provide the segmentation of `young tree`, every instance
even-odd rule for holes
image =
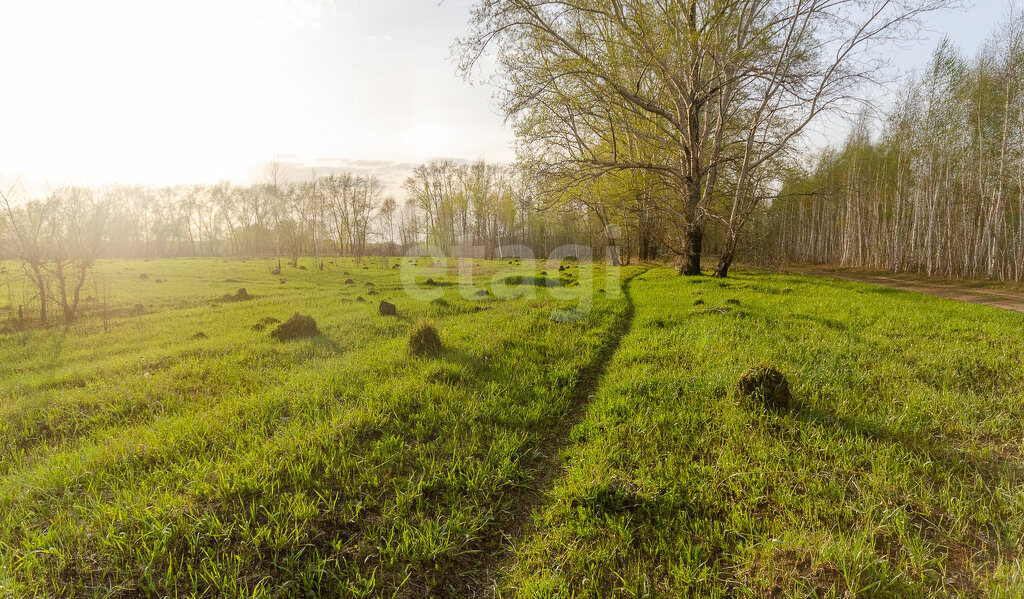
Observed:
[[[378,210],[377,217],[381,222],[383,231],[387,233],[387,255],[392,255],[395,246],[394,227],[394,220],[398,205],[394,197],[388,196],[382,202]]]

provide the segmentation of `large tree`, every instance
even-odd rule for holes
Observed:
[[[877,46],[912,31],[922,13],[950,5],[950,0],[480,0],[474,9],[470,35],[459,42],[464,73],[469,74],[485,52],[496,51],[501,108],[516,127],[524,151],[570,184],[624,170],[640,170],[657,178],[666,191],[656,207],[665,224],[662,243],[684,258],[682,274],[699,274],[705,225],[719,193],[734,197],[732,213],[725,220],[730,230],[727,251],[732,251],[752,194],[763,188],[758,170],[787,150],[815,118],[841,105],[858,86],[878,72]],[[718,270],[724,276],[728,263]]]

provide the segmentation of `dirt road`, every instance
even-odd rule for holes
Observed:
[[[1020,312],[1024,312],[1024,292],[1018,291],[977,287],[953,282],[937,281],[892,275],[886,275],[842,268],[823,266],[791,266],[785,269],[800,274],[824,276],[845,280],[867,283],[903,290],[925,293],[942,298],[979,304]]]

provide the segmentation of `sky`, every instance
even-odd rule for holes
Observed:
[[[450,55],[453,40],[466,32],[471,0],[0,0],[0,184],[19,177],[28,187],[119,182],[162,184],[217,182],[224,179],[246,184],[263,178],[267,162],[277,158],[294,173],[350,171],[381,176],[389,192],[401,197],[399,185],[414,164],[433,158],[512,160],[512,136],[492,103],[492,89],[460,79]],[[986,39],[1007,10],[1003,0],[975,0],[970,10],[931,16],[921,41],[894,50],[894,64],[904,71],[924,66],[937,42],[946,34],[970,54]]]

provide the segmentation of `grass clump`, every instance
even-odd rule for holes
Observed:
[[[271,337],[281,341],[314,337],[320,334],[316,321],[312,317],[296,313],[286,321],[275,328],[271,333]]]
[[[750,403],[756,403],[774,409],[786,409],[790,407],[792,401],[792,397],[788,381],[782,372],[772,366],[762,365],[751,368],[740,377],[738,384],[738,388],[741,398]]]
[[[282,322],[278,319],[273,317],[265,317],[258,322],[252,326],[252,330],[257,331],[263,331],[269,326]]]
[[[431,323],[421,323],[413,332],[409,339],[409,350],[414,356],[434,355],[438,354],[443,349],[443,345],[437,330]]]
[[[542,287],[552,288],[553,287],[561,287],[563,283],[558,280],[547,277],[546,272],[542,272],[541,276],[521,275],[513,275],[506,277],[501,281],[504,285],[513,286],[518,285]]]
[[[228,293],[221,297],[222,301],[227,301],[232,302],[253,300],[253,296],[249,294],[246,288],[239,288],[234,294]]]

